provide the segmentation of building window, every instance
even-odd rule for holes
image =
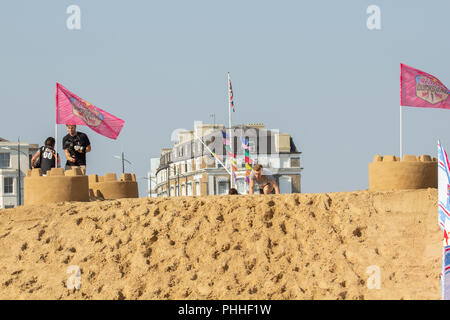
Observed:
[[[229,188],[229,182],[227,181],[219,181],[218,184],[218,195],[224,195],[228,194]]]
[[[199,196],[201,195],[200,184],[200,182],[196,182],[195,185],[196,191],[196,195]]]
[[[10,166],[10,154],[8,153],[0,153],[0,168],[9,168]]]
[[[256,152],[256,145],[255,140],[249,140],[248,144],[249,146],[249,152],[253,154],[257,153]]]
[[[11,177],[5,177],[4,180],[4,193],[7,194],[12,194],[13,192],[13,178]]]
[[[300,167],[300,158],[291,158],[291,167],[298,168],[296,167]]]
[[[247,185],[245,179],[246,178],[239,178],[237,179],[236,188],[239,194],[246,194]]]
[[[192,196],[193,195],[192,184],[190,181],[188,184],[187,182],[187,194],[188,196]]]
[[[186,196],[186,192],[185,185],[184,182],[181,186],[181,194],[182,196]]]
[[[279,179],[279,185],[280,193],[286,194],[288,193],[292,193],[292,186],[291,177],[287,176],[280,176]]]

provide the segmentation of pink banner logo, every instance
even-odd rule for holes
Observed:
[[[448,96],[448,91],[446,87],[442,85],[438,79],[426,76],[416,76],[416,96],[432,104],[435,104],[446,100]]]
[[[124,121],[117,117],[89,103],[68,90],[63,86],[57,83],[56,88],[56,124],[82,125],[86,125],[96,132],[109,138],[116,140],[124,125]]]
[[[444,84],[438,79],[432,75],[422,71],[403,64],[401,64],[400,81],[401,92],[400,99],[400,105],[403,106],[429,108],[437,108],[450,109],[450,92]]]
[[[91,106],[88,102],[84,101],[79,101],[70,96],[70,101],[72,105],[72,113],[86,122],[87,125],[93,127],[97,127],[103,122],[103,117],[98,110]]]

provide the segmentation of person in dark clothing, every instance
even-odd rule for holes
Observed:
[[[48,171],[52,168],[56,167],[55,162],[56,154],[54,149],[55,143],[55,139],[52,137],[48,137],[45,141],[44,146],[40,147],[38,151],[34,155],[31,160],[32,168],[41,168],[43,175],[46,175],[47,171]],[[60,165],[59,156],[58,154],[57,164],[58,168]]]
[[[63,139],[62,143],[63,147],[67,160],[65,165],[65,169],[68,170],[73,166],[86,166],[86,153],[91,151],[91,147],[90,142],[87,135],[81,132],[77,132],[76,125],[66,125],[68,133]]]

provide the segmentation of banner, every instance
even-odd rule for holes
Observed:
[[[445,232],[450,229],[450,177],[449,164],[447,155],[445,151],[442,147],[439,140],[438,143],[438,223],[442,230]]]
[[[403,64],[401,64],[400,84],[401,90],[400,105],[404,106],[430,108],[437,108],[450,109],[450,91],[435,77],[427,73]]]
[[[56,87],[56,124],[85,125],[89,127],[94,131],[111,139],[117,139],[124,124],[124,121],[84,100],[73,93],[57,82]]]
[[[441,286],[442,292],[442,300],[450,300],[450,246],[444,246],[443,250],[443,254],[442,275],[441,282],[442,288]]]

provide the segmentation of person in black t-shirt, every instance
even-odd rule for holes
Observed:
[[[91,147],[90,142],[86,134],[81,132],[77,132],[76,125],[66,125],[68,133],[63,139],[62,143],[63,145],[63,149],[65,152],[67,160],[65,167],[66,170],[70,169],[73,166],[86,166],[86,153],[91,151]]]
[[[45,141],[44,146],[40,147],[38,151],[34,155],[31,160],[31,164],[32,168],[41,168],[43,175],[46,175],[46,172],[55,167],[55,162],[56,154],[54,149],[55,143],[55,139],[52,137],[48,137]],[[57,163],[58,167],[60,166],[59,155],[58,156]]]

